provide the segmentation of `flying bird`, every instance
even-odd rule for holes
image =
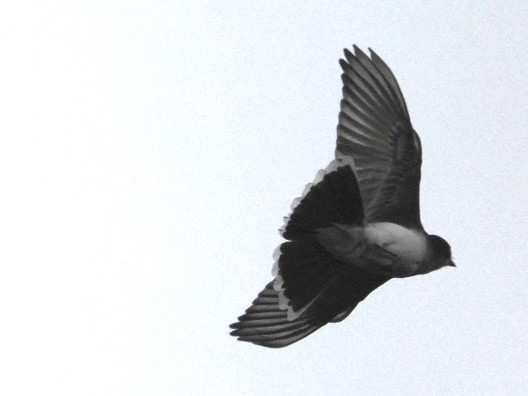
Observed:
[[[293,202],[291,212],[280,231],[285,240],[274,252],[273,280],[267,284],[243,315],[231,327],[231,334],[240,340],[272,348],[285,347],[307,336],[329,322],[339,322],[346,318],[363,299],[390,279],[425,274],[445,266],[456,266],[452,260],[450,245],[441,237],[426,233],[421,223],[419,204],[419,186],[421,175],[422,151],[420,138],[412,126],[404,98],[394,75],[382,59],[369,48],[370,57],[354,45],[354,53],[344,49],[345,59],[340,60],[343,84],[338,126],[335,158],[326,169],[319,171],[313,183],[308,184],[301,196]]]

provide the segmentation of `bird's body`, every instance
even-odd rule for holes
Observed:
[[[428,258],[428,243],[426,235],[422,231],[410,229],[394,223],[386,222],[380,222],[355,227],[336,225],[318,229],[317,240],[333,256],[344,263],[357,266],[377,274],[398,277],[406,277],[414,275],[420,267]]]
[[[341,321],[371,292],[392,278],[424,274],[445,266],[452,266],[450,245],[440,237],[426,233],[420,221],[419,206],[419,188],[422,151],[419,137],[412,127],[404,99],[394,76],[386,64],[372,51],[370,58],[355,46],[355,55],[345,49],[346,60],[340,60],[343,71],[343,97],[339,119],[336,157],[327,168],[318,173],[313,183],[307,185],[302,195],[292,203],[292,211],[281,230],[281,234],[288,241],[281,244],[274,255],[273,279],[234,325],[232,334],[242,340],[269,347],[283,347],[300,340],[327,323]]]

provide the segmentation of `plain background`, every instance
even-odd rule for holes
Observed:
[[[231,1],[34,1],[2,6],[0,17],[0,231],[0,331],[1,393],[5,395],[410,395],[519,395],[528,393],[527,155],[528,7],[526,1]],[[324,327],[306,339],[283,350],[271,350],[235,341],[227,329],[271,278],[272,252],[281,241],[277,231],[292,201],[332,158],[341,90],[339,56],[354,44],[375,49],[397,75],[423,146],[422,220],[427,230],[449,240],[458,269],[444,269],[426,276],[388,282],[366,299],[346,321]]]

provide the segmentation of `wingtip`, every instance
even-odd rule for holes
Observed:
[[[377,53],[371,48],[370,47],[368,48],[370,55],[371,58],[374,62],[378,62],[382,60],[381,59]]]
[[[354,46],[354,51],[356,55],[356,57],[359,56],[366,56],[364,57],[368,56],[364,53],[364,51],[360,49],[360,48],[355,45]]]
[[[349,60],[355,56],[351,51],[346,48],[344,50],[344,54],[347,60]]]
[[[232,330],[228,333],[232,336],[235,337],[240,337],[240,330],[241,329],[232,327],[233,325],[233,324],[229,326],[229,327],[234,330]]]
[[[346,72],[350,67],[347,61],[346,60],[341,58],[340,60],[339,58],[339,63],[344,72]]]

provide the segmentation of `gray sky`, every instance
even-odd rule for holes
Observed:
[[[34,1],[3,7],[0,18],[0,101],[3,107],[0,122],[1,223],[0,276],[2,395],[108,395],[350,395],[526,394],[528,390],[528,278],[526,232],[528,221],[528,114],[525,107],[528,94],[527,2],[521,1],[288,2],[108,1]],[[423,141],[422,220],[427,230],[449,240],[458,268],[387,283],[362,302],[346,321],[327,326],[287,349],[271,350],[239,342],[228,335],[229,327],[271,278],[272,252],[281,241],[277,231],[293,200],[333,156],[341,87],[338,59],[351,44],[372,48],[389,64],[401,84],[413,122]]]

